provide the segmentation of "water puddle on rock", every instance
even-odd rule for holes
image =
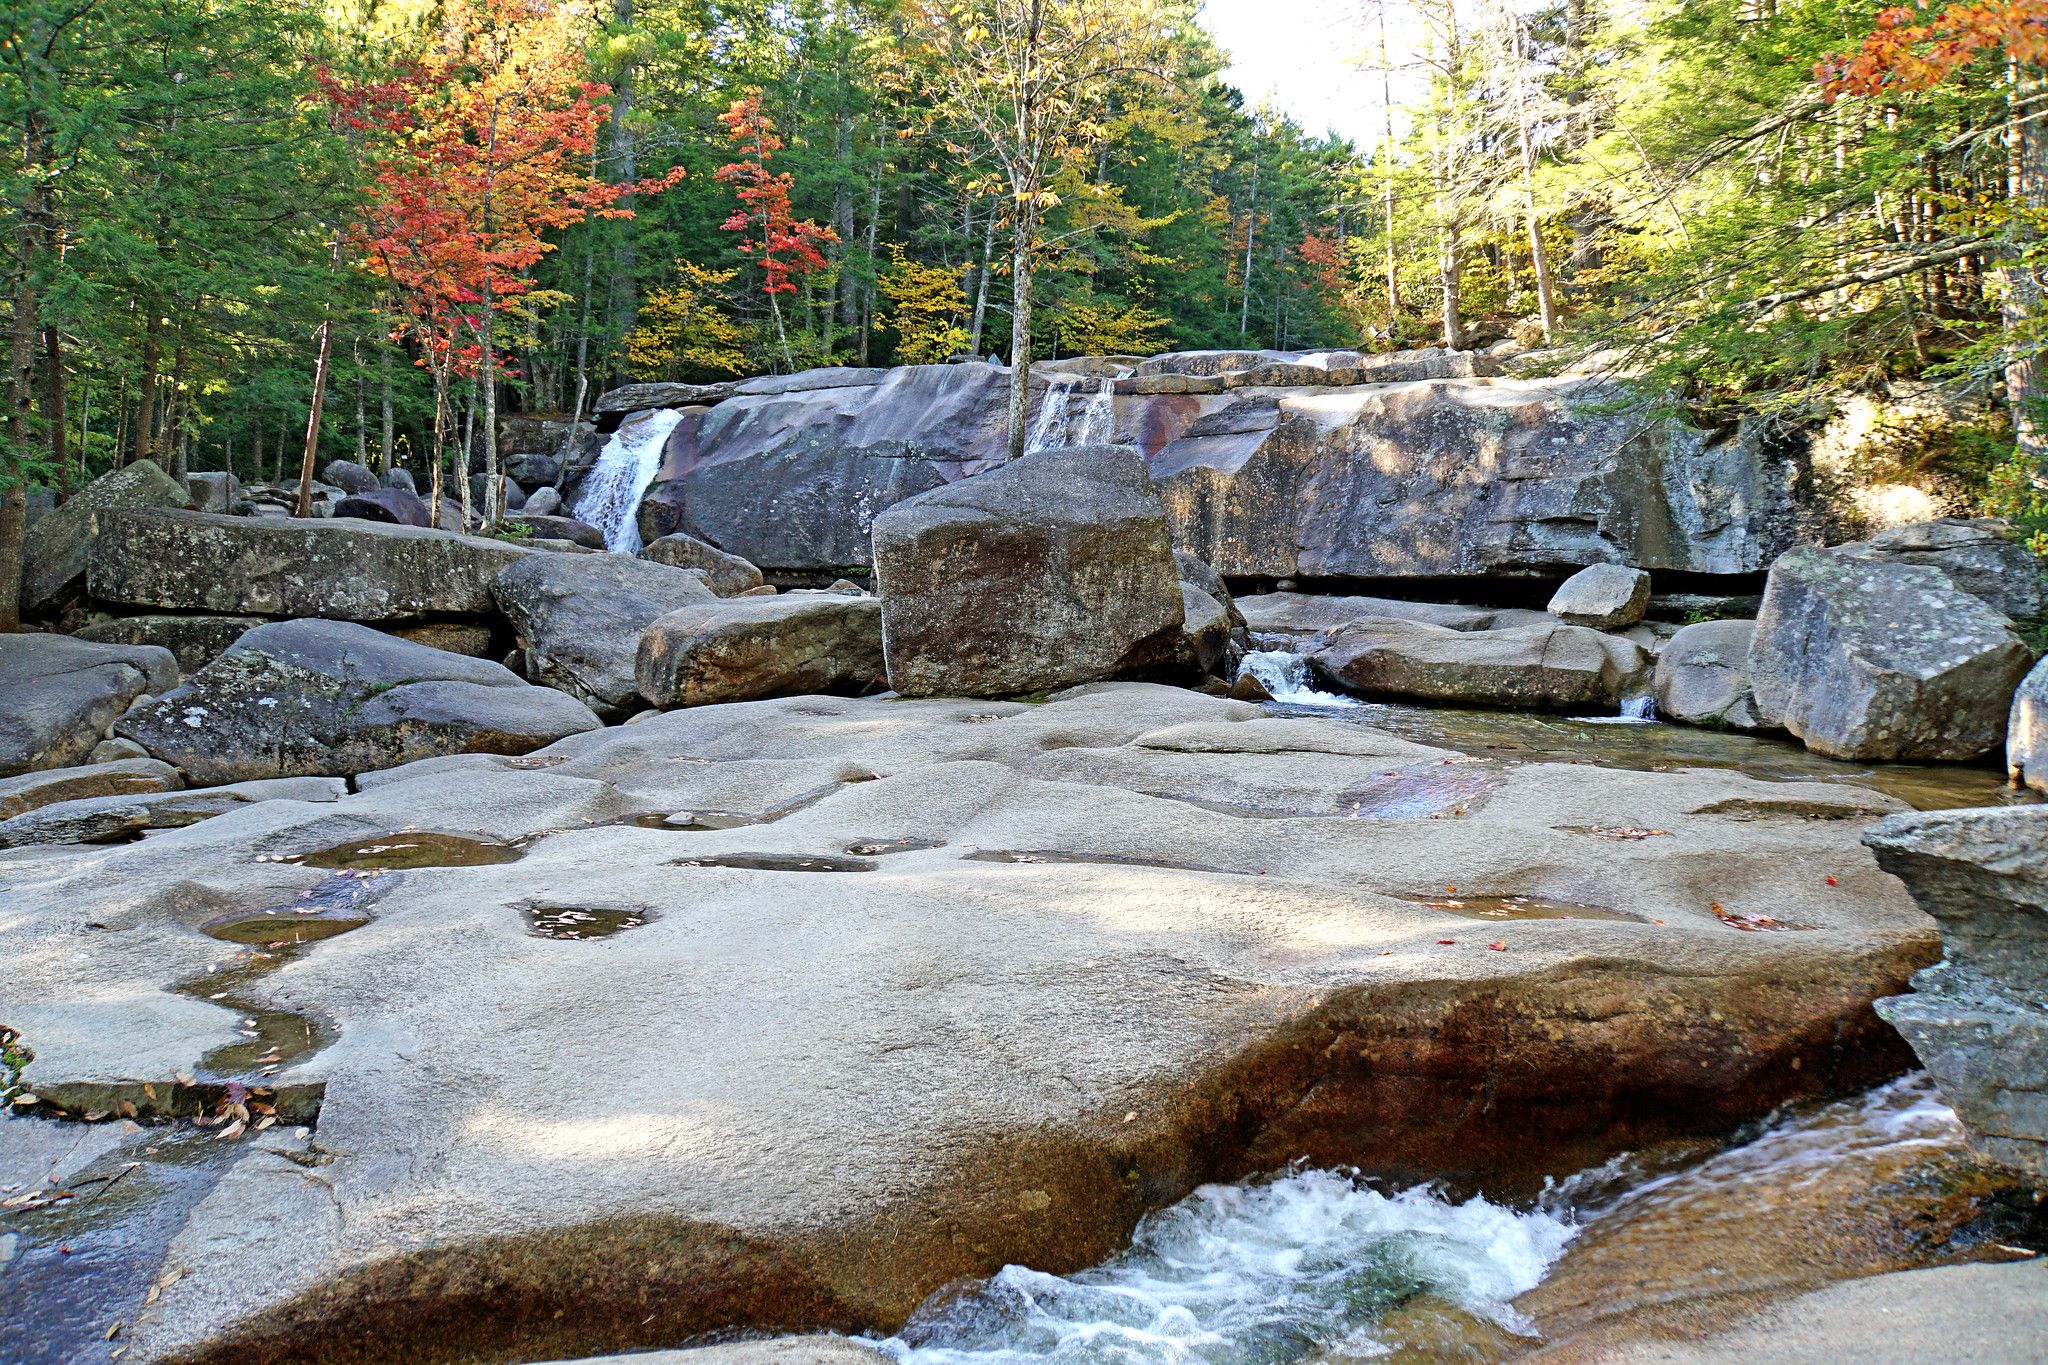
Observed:
[[[1530,895],[1446,895],[1440,896],[1411,896],[1402,898],[1440,912],[1482,920],[1593,920],[1647,923],[1643,917],[1602,906],[1550,900]]]
[[[692,832],[707,832],[770,824],[817,804],[847,786],[879,779],[879,775],[870,773],[836,781],[804,792],[759,812],[745,812],[711,809],[695,809],[666,813],[656,812],[636,817],[632,823],[644,828]]]
[[[1346,813],[1361,818],[1385,820],[1415,820],[1465,816],[1483,805],[1504,782],[1500,772],[1483,764],[1438,762],[1385,772],[1345,791],[1340,799]]]
[[[962,856],[963,861],[1021,864],[1100,865],[1122,867],[1137,867],[1227,875],[1248,875],[1231,869],[1195,863],[1127,855],[1041,850],[976,850]]]
[[[912,837],[861,840],[848,843],[844,849],[848,854],[865,857],[883,856],[936,849],[946,846],[942,840]]]
[[[871,872],[879,866],[867,860],[829,855],[810,855],[767,853],[736,853],[675,860],[671,865],[680,867],[717,868],[778,872],[837,873]]]
[[[364,839],[354,840],[310,853],[283,856],[280,860],[320,869],[407,870],[461,866],[485,866],[513,862],[525,855],[526,843],[499,841],[478,836],[431,831],[399,831]]]
[[[546,939],[575,941],[607,938],[626,930],[641,927],[654,917],[645,906],[625,907],[569,906],[530,903],[520,907],[527,922],[529,935]]]

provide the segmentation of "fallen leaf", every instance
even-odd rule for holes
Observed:
[[[1508,950],[1508,946],[1505,941],[1496,941],[1487,945],[1490,950],[1500,952],[1504,952]]]
[[[1828,886],[1833,887],[1838,885],[1837,878],[1832,875],[1827,875],[1825,881]]]
[[[1446,946],[1454,944],[1457,941],[1449,939],[1444,940],[1438,940],[1437,943],[1440,946]]]

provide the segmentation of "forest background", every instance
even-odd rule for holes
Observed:
[[[1748,412],[1815,424],[1843,394],[1926,385],[1970,418],[1899,436],[1900,458],[1956,470],[1987,509],[2042,525],[2041,252],[2048,188],[2048,2],[1895,9],[1857,0],[1420,0],[1362,12],[1361,90],[1417,92],[1365,145],[1309,131],[1232,90],[1191,0],[12,0],[0,34],[9,332],[0,542],[33,483],[64,491],[132,459],[290,481],[306,460],[493,465],[499,418],[514,413],[586,414],[596,394],[619,382],[1011,354],[1014,323],[1036,357],[1222,347],[1387,349],[1432,344],[1613,349],[1702,421]],[[1016,158],[1030,104],[1034,179]]]

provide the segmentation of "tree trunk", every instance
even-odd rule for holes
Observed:
[[[2048,74],[2035,67],[2018,72],[2014,81],[2008,140],[2008,191],[2010,202],[2029,212],[2015,218],[2014,234],[2002,272],[2004,276],[2003,322],[2008,342],[2005,379],[2017,447],[2035,465],[2038,479],[2048,478],[2048,389],[2044,385],[2041,360],[2044,287],[2041,266],[2026,259],[2025,252],[2039,241],[2029,218],[2048,210],[2048,127],[2037,104],[2048,91]],[[2034,115],[2021,122],[2023,111]]]
[[[447,429],[447,405],[448,379],[447,363],[443,358],[431,361],[433,373],[432,463],[430,473],[430,525],[438,527],[440,523],[444,479],[443,475]]]
[[[637,143],[629,124],[635,105],[635,69],[630,55],[623,60],[613,82],[610,148],[614,164],[614,183],[632,183],[637,177]],[[637,244],[632,217],[615,219],[616,241],[613,272],[614,335],[623,338],[637,322]],[[620,30],[630,30],[635,17],[634,0],[613,0],[613,18]],[[619,198],[616,208],[631,209],[633,196]]]
[[[1027,422],[1029,401],[1032,251],[1036,215],[1035,206],[1024,203],[1024,196],[1020,196],[1012,263],[1013,275],[1013,310],[1010,347],[1011,385],[1009,412],[1008,446],[1010,458],[1016,459],[1024,454],[1028,430]]]
[[[368,452],[367,407],[367,378],[363,371],[360,340],[352,344],[352,358],[355,371],[355,436],[356,462],[368,467],[370,463]]]
[[[850,115],[841,112],[834,117],[834,147],[835,177],[832,223],[837,239],[835,254],[839,272],[838,321],[852,334],[859,325],[859,284],[849,266],[855,231],[852,173],[852,120]]]
[[[1381,157],[1382,167],[1382,197],[1385,240],[1385,277],[1388,330],[1391,337],[1399,311],[1395,233],[1396,198],[1393,159],[1393,123],[1391,113],[1391,71],[1386,38],[1386,6],[1392,0],[1376,0],[1377,30],[1383,120]]]
[[[303,519],[311,516],[312,492],[322,416],[331,360],[332,327],[330,321],[323,321],[318,329],[316,361],[308,420],[300,467],[294,515]]]
[[[976,356],[981,355],[992,262],[997,215],[994,206],[990,204],[984,232],[973,315],[969,351]]]
[[[1240,338],[1248,336],[1249,304],[1251,291],[1258,192],[1259,164],[1255,148],[1247,212],[1246,239],[1242,285],[1240,321]]]
[[[160,361],[160,345],[159,326],[154,307],[145,303],[150,315],[145,327],[140,391],[134,425],[134,460],[151,460],[154,456],[155,411]]]
[[[381,394],[379,462],[379,472],[388,474],[393,465],[395,434],[395,415],[392,384],[392,370],[390,346],[387,341],[379,343]]]
[[[1551,341],[1557,324],[1557,315],[1551,274],[1537,209],[1533,180],[1535,158],[1526,91],[1526,75],[1521,36],[1521,19],[1513,7],[1504,8],[1505,21],[1510,27],[1510,59],[1514,68],[1517,131],[1524,213],[1537,294],[1540,322],[1545,342]]]
[[[186,348],[182,339],[175,349],[170,390],[164,401],[165,427],[162,449],[167,460],[166,471],[175,482],[182,486],[187,476],[187,452],[184,436],[189,404],[184,392]]]
[[[20,628],[20,594],[23,563],[23,544],[26,522],[26,485],[17,480],[0,490],[0,632],[17,632]]]

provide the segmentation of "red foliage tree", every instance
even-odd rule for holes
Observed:
[[[793,176],[768,170],[767,163],[784,146],[771,119],[762,112],[760,91],[754,90],[734,101],[718,118],[742,156],[714,173],[718,181],[734,186],[738,206],[722,225],[725,230],[746,234],[737,249],[760,268],[763,288],[786,364],[795,367],[777,296],[796,292],[798,279],[827,266],[822,247],[839,239],[831,228],[795,218],[791,200]]]

